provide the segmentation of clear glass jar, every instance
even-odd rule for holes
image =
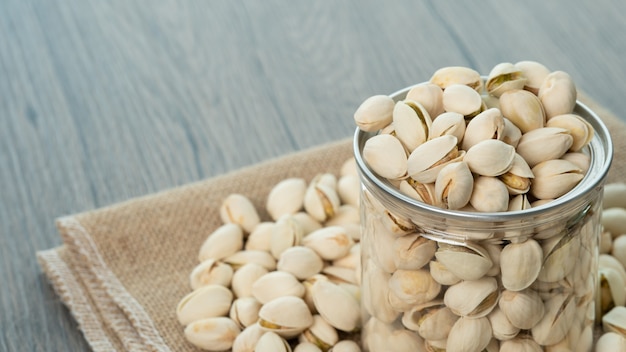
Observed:
[[[583,180],[572,190],[563,196],[546,204],[526,210],[497,213],[480,213],[447,210],[416,201],[400,192],[387,181],[375,175],[363,161],[362,152],[365,141],[376,134],[357,130],[354,139],[354,149],[362,183],[361,205],[362,301],[363,319],[362,342],[365,351],[377,352],[398,351],[497,351],[504,342],[518,351],[525,345],[545,350],[546,346],[556,345],[567,350],[591,350],[594,326],[600,222],[603,186],[611,162],[613,151],[608,131],[597,115],[581,103],[577,103],[575,113],[586,119],[595,128],[594,138],[584,152],[590,156],[591,165]],[[396,101],[403,99],[410,87],[391,95]]]

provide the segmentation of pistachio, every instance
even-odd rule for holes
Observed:
[[[539,322],[532,327],[531,332],[534,340],[541,345],[551,345],[560,341],[564,338],[572,326],[573,320],[576,310],[576,303],[573,296],[566,293],[557,294],[550,298],[545,303],[545,313]]]
[[[499,340],[504,341],[509,340],[515,337],[520,332],[520,328],[513,325],[506,316],[506,315],[499,307],[495,307],[487,317],[491,325],[492,329],[493,337]]]
[[[349,176],[357,176],[358,178],[358,169],[356,163],[356,158],[354,156],[347,158],[341,165],[339,173],[340,177]]]
[[[243,248],[243,232],[241,227],[236,224],[228,223],[219,227],[210,234],[200,247],[198,258],[201,262],[208,259],[220,260],[235,253]]]
[[[313,249],[322,259],[329,260],[335,260],[347,255],[354,242],[343,227],[339,226],[329,226],[315,231],[303,238],[302,243],[304,246]]]
[[[516,149],[517,153],[521,155],[531,168],[542,162],[559,158],[565,154],[572,145],[573,141],[573,137],[569,134],[567,130],[559,127],[542,127],[523,134]]]
[[[208,351],[223,351],[231,348],[236,337],[240,333],[240,329],[235,322],[228,318],[222,317],[212,317],[194,321],[187,325],[184,331],[185,338],[193,345]]]
[[[323,268],[322,272],[330,281],[338,284],[342,283],[349,284],[357,284],[356,273],[354,269],[330,265],[328,265]]]
[[[270,251],[271,245],[271,239],[274,228],[275,222],[260,222],[255,228],[248,236],[245,242],[244,249],[251,250]]]
[[[408,270],[416,270],[420,269],[426,265],[434,255],[437,248],[436,242],[421,236],[418,234],[410,234],[394,239],[393,248],[396,254],[394,257],[394,262],[397,269]]]
[[[392,121],[392,113],[394,105],[394,101],[389,96],[383,95],[376,95],[368,98],[364,101],[361,104],[354,113],[354,118],[355,122],[360,129],[364,131],[369,132],[380,130]]]
[[[442,264],[453,274],[457,277],[463,280],[477,280],[484,276],[493,264],[488,254],[484,248],[474,243],[467,243],[464,245],[452,245],[439,243],[439,248],[435,254],[438,262]]]
[[[441,289],[441,285],[432,279],[428,271],[422,269],[418,270],[396,270],[392,275],[388,282],[389,290],[395,294],[400,300],[411,305],[416,305],[425,303],[435,298],[439,293]]]
[[[581,152],[568,152],[561,157],[561,159],[569,161],[581,169],[583,173],[587,173],[590,167],[591,159],[589,155]]]
[[[538,275],[538,279],[545,282],[555,282],[561,280],[573,270],[580,250],[580,245],[578,237],[573,233],[564,232],[556,236],[550,237],[542,242],[542,249],[544,257],[543,262],[543,266]]]
[[[316,345],[312,343],[308,342],[300,342],[295,348],[292,352],[322,352],[322,349],[321,349]]]
[[[479,142],[471,147],[467,152],[463,160],[469,167],[472,172],[484,176],[498,176],[504,174],[512,167],[516,152],[514,147],[499,140],[492,139],[488,139]]]
[[[258,319],[258,313],[262,305],[259,301],[252,297],[242,297],[234,300],[230,309],[229,313],[229,317],[235,322],[243,329],[256,323]]]
[[[611,255],[615,256],[615,254],[611,253],[613,244],[612,236],[610,232],[606,231],[602,231],[600,235],[600,254],[606,254],[610,253],[612,254]],[[622,256],[622,254],[621,249],[617,249],[617,256]],[[623,245],[618,246],[621,248]]]
[[[451,85],[456,84],[464,84],[478,91],[482,91],[483,83],[482,78],[478,72],[470,68],[457,66],[451,66],[438,69],[430,79],[430,83],[436,84],[443,89],[445,89]]]
[[[307,187],[306,181],[301,178],[289,178],[279,182],[275,185],[267,196],[266,207],[267,210],[272,219],[276,221],[283,216],[289,214],[294,214],[302,209],[304,201],[304,197]]]
[[[551,117],[547,122],[545,127],[556,127],[566,129],[573,139],[573,142],[569,150],[572,152],[577,152],[589,144],[594,134],[594,130],[590,123],[578,115],[574,114],[564,114]]]
[[[626,292],[625,290],[626,284],[621,276],[617,272],[617,271],[611,268],[604,267],[598,270],[599,289],[596,295],[596,320],[601,320],[600,318],[617,306],[624,306],[626,303]]]
[[[499,98],[488,94],[480,94],[486,109],[495,108],[500,109],[500,105]]]
[[[605,208],[602,213],[601,219],[601,223],[605,230],[610,232],[614,238],[622,234],[626,234],[626,208],[616,207],[609,208]]]
[[[485,349],[490,342],[492,334],[491,325],[486,317],[476,318],[460,317],[451,328],[448,336],[446,348],[447,351],[459,351],[463,352],[478,351]]]
[[[258,323],[262,330],[274,332],[282,337],[287,338],[295,337],[313,324],[313,317],[306,303],[300,298],[292,296],[282,296],[264,304],[259,311],[259,319]]]
[[[611,183],[605,185],[603,193],[603,209],[616,208],[626,208],[626,183],[622,182],[617,182]],[[603,212],[603,217],[605,216]]]
[[[468,150],[478,142],[489,139],[495,139],[500,140],[503,138],[504,126],[504,119],[499,109],[491,108],[480,113],[467,123],[464,136],[463,135],[461,146],[463,150]]]
[[[461,142],[465,133],[466,127],[464,116],[458,113],[454,112],[445,112],[438,115],[435,115],[436,117],[432,122],[430,129],[429,139],[431,139],[445,135],[452,135],[456,137],[459,143]]]
[[[396,102],[393,112],[393,122],[396,132],[396,136],[402,143],[406,150],[410,152],[427,140],[432,122],[431,118],[425,108],[419,102],[408,100],[405,100]]]
[[[430,140],[422,144],[418,147],[409,155],[407,163],[407,169],[408,175],[416,181],[424,184],[434,182],[440,170],[448,163],[456,161],[463,156],[464,152],[462,153],[458,150],[457,143],[457,138],[451,135],[444,135]]]
[[[303,235],[303,231],[299,222],[290,215],[288,214],[281,218],[275,223],[270,240],[270,251],[275,259],[279,259],[282,253],[289,248],[300,245]]]
[[[500,346],[500,350],[498,351],[505,352],[542,352],[543,348],[538,344],[530,337],[521,336],[510,340],[504,341]]]
[[[502,95],[505,91],[513,89],[523,89],[527,80],[524,76],[522,70],[517,66],[510,63],[501,63],[492,68],[488,76],[486,84],[487,91],[492,95],[498,97]]]
[[[482,99],[479,93],[469,86],[462,84],[453,84],[444,89],[442,98],[444,110],[448,112],[457,112],[470,119],[477,115],[484,110],[484,107]]]
[[[430,273],[435,281],[442,285],[453,285],[461,281],[461,279],[450,271],[448,270],[446,266],[437,261],[430,261],[429,265]]]
[[[406,99],[418,102],[426,109],[430,117],[436,117],[444,112],[442,97],[442,89],[438,85],[431,83],[422,83],[414,86],[407,92]]]
[[[327,322],[319,315],[313,315],[313,324],[302,333],[299,338],[300,343],[305,342],[310,343],[324,351],[328,351],[331,347],[337,343],[339,339],[338,334],[334,327]]]
[[[333,266],[343,267],[352,269],[358,272],[359,271],[355,269],[360,269],[361,253],[360,248],[361,250],[361,243],[355,243],[351,248],[348,254],[341,258],[332,261]]]
[[[233,293],[238,297],[248,297],[252,296],[252,286],[255,281],[259,278],[268,273],[268,269],[258,264],[254,263],[247,263],[239,268],[234,272],[231,285]]]
[[[190,276],[190,280],[191,288],[195,290],[201,286],[213,284],[221,285],[226,287],[230,286],[234,271],[231,266],[212,259],[207,259],[194,268]]]
[[[424,340],[415,333],[405,329],[398,324],[390,325],[380,321],[373,317],[367,321],[364,328],[363,335],[363,341],[365,349],[369,351],[389,351],[392,347],[394,352],[411,352],[424,350]]]
[[[366,260],[363,265],[362,290],[362,294],[361,301],[365,311],[382,322],[387,323],[391,323],[398,317],[399,313],[393,309],[388,299],[389,295],[389,288],[387,284],[392,274],[386,272],[375,265],[372,260]]]
[[[240,267],[248,263],[254,263],[258,264],[262,266],[268,270],[274,270],[276,267],[276,261],[274,257],[269,253],[265,251],[257,250],[242,250],[244,251],[239,251],[227,257],[222,260],[223,262],[232,266],[236,270]]]
[[[531,179],[535,177],[529,165],[526,162],[520,155],[516,153],[511,167],[507,172],[499,176],[499,179],[504,183],[508,190],[510,195],[519,195],[527,193],[529,191],[531,183]]]
[[[194,321],[206,318],[223,316],[228,313],[233,299],[233,293],[222,285],[207,285],[199,288],[186,295],[178,304],[176,308],[176,312],[178,320],[182,325],[187,325]]]
[[[477,280],[469,280],[458,283],[449,287],[444,294],[444,303],[455,314],[459,316],[475,318],[483,317],[490,313],[498,303],[500,293],[496,279],[489,277],[484,277]]]
[[[354,207],[359,207],[360,203],[360,194],[361,184],[358,175],[347,175],[341,177],[338,181],[337,187],[337,191],[341,201],[344,204],[350,205]]]
[[[359,345],[355,342],[351,340],[342,340],[338,342],[332,347],[332,348],[327,351],[329,352],[361,352]]]
[[[340,205],[340,200],[335,188],[322,183],[316,183],[312,182],[306,190],[304,200],[304,208],[316,221],[323,222],[332,217]]]
[[[536,325],[541,320],[545,313],[545,308],[541,298],[537,292],[531,289],[525,289],[521,291],[513,291],[505,290],[501,293],[501,297],[498,303],[499,307],[512,325],[517,328],[522,329],[529,329]]]
[[[403,146],[399,139],[393,136],[385,134],[379,134],[368,139],[363,148],[363,159],[372,170],[380,176],[389,179],[401,179],[405,177],[407,173],[407,157]]]
[[[550,73],[549,69],[542,64],[534,61],[522,61],[515,63],[515,66],[522,71],[522,75],[526,78],[526,82],[524,86],[524,89],[531,92],[536,95],[537,95],[542,84],[545,79]]]
[[[293,352],[288,342],[276,333],[269,331],[264,334],[260,337],[254,350],[254,352]]]
[[[599,268],[610,268],[616,271],[619,276],[626,282],[626,270],[618,259],[610,255],[604,254],[600,254],[598,262],[599,264]]]
[[[503,118],[504,122],[504,127],[501,140],[506,143],[516,148],[521,138],[522,134],[521,130],[507,118]]]
[[[289,273],[295,276],[297,279],[302,280],[306,279],[320,272],[324,265],[323,260],[311,248],[300,246],[296,246],[287,249],[281,254],[277,264],[277,270]]]
[[[418,332],[421,337],[427,340],[442,340],[447,338],[450,330],[458,318],[449,308],[445,306],[441,300],[434,300],[418,306],[414,306],[403,314],[402,319],[403,325],[408,329]]]
[[[467,163],[463,162],[454,162],[448,164],[441,169],[435,181],[435,192],[436,202],[444,208],[457,210],[463,208],[469,201],[473,190],[474,180]]]
[[[232,348],[232,352],[253,352],[260,338],[265,332],[259,327],[258,322],[247,327],[240,332],[235,338],[233,342]]]
[[[304,212],[299,212],[293,215],[293,218],[300,223],[300,225],[303,231],[303,237],[314,231],[319,229],[323,227],[321,223],[306,212],[302,211]]]
[[[617,333],[623,336],[626,336],[626,307],[622,306],[616,306],[607,313],[602,316],[602,326],[604,332],[612,332]]]
[[[360,225],[360,209],[356,206],[344,204],[339,207],[336,212],[334,216],[324,223],[325,226],[333,226]]]
[[[424,203],[434,205],[436,204],[435,191],[434,183],[424,184],[418,182],[414,180],[409,178],[409,179],[400,181],[399,189],[402,193],[412,198]]]
[[[612,242],[612,246],[611,255],[619,261],[622,265],[622,266],[626,267],[626,234],[624,234],[614,238],[616,239]]]
[[[260,222],[260,218],[254,205],[248,198],[240,194],[231,194],[225,198],[222,203],[219,210],[221,219],[224,223],[232,223],[240,225],[243,230],[247,233],[250,233]]]
[[[470,203],[476,211],[487,212],[502,212],[508,210],[509,194],[506,185],[496,177],[484,176],[477,176],[474,181],[473,192],[470,198]]]
[[[298,281],[296,277],[289,273],[280,271],[272,271],[258,278],[252,285],[252,295],[260,302],[264,304],[279,297],[288,296],[303,297],[305,292],[304,286]]]
[[[544,80],[538,92],[538,96],[546,112],[547,120],[554,116],[572,113],[576,103],[577,93],[575,85],[570,75],[562,71],[553,71]]]
[[[595,348],[595,352],[616,351],[622,351],[626,350],[626,337],[616,333],[610,332],[602,335],[598,340]]]
[[[538,199],[553,199],[561,196],[573,189],[584,177],[582,170],[572,163],[566,160],[559,159],[543,161],[533,167],[532,171],[535,177],[530,189],[530,193]]]
[[[339,330],[350,332],[354,330],[360,326],[360,312],[359,303],[351,294],[332,282],[325,280],[319,280],[314,283],[311,292],[315,306],[320,315],[331,325]]]
[[[545,112],[539,98],[529,91],[521,90],[511,90],[502,94],[500,98],[500,109],[503,115],[512,122],[524,133],[544,126],[546,119]]]
[[[520,291],[530,286],[537,278],[541,269],[541,265],[543,258],[543,254],[541,246],[534,239],[529,239],[521,243],[510,243],[502,248],[500,265],[502,285],[508,290],[515,291]]]

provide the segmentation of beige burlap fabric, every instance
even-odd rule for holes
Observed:
[[[308,180],[320,172],[337,173],[341,164],[352,155],[351,139],[345,140],[283,157],[222,176],[92,211],[58,219],[57,225],[64,242],[64,246],[36,253],[40,265],[60,298],[71,311],[86,339],[94,351],[132,350],[193,351],[194,347],[186,342],[181,325],[176,320],[175,307],[179,300],[190,291],[188,275],[197,263],[198,248],[210,232],[220,225],[218,209],[223,198],[230,193],[240,193],[249,197],[261,212],[261,216],[267,218],[267,214],[263,213],[265,198],[272,186],[286,177],[302,177]],[[626,180],[626,128],[615,116],[588,99],[582,101],[601,116],[612,133],[615,149],[614,162],[607,182]]]

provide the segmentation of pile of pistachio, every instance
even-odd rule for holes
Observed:
[[[360,129],[367,132],[381,132],[366,141],[363,150],[363,158],[370,169],[407,195],[425,203],[453,210],[496,212],[524,209],[559,197],[571,190],[584,176],[589,166],[589,156],[582,151],[592,138],[594,132],[592,126],[574,112],[577,94],[575,85],[571,77],[563,71],[550,72],[544,65],[531,61],[513,63],[500,63],[492,69],[485,83],[477,71],[464,67],[447,67],[437,70],[428,82],[414,86],[407,94],[405,99],[397,102],[387,95],[375,95],[365,100],[354,113],[354,120]]]
[[[176,309],[179,322],[185,326],[184,333],[188,341],[199,348],[210,351],[255,352],[359,352],[358,336],[351,333],[359,330],[361,325],[360,296],[360,214],[359,210],[360,182],[356,170],[355,162],[352,158],[343,165],[339,177],[332,174],[319,174],[307,183],[303,178],[288,178],[275,185],[267,196],[265,213],[258,211],[248,197],[234,193],[224,199],[219,212],[224,224],[210,234],[199,250],[199,263],[190,276],[191,292],[181,300]],[[260,219],[266,212],[271,219]]]

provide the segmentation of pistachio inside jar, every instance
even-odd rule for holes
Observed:
[[[576,99],[576,89],[569,75],[561,71],[551,72],[541,64],[527,61],[515,64],[499,64],[485,78],[470,68],[447,67],[435,72],[430,81],[406,88],[389,96],[379,95],[366,100],[355,113],[357,128],[354,138],[354,152],[362,184],[361,205],[362,237],[361,241],[362,279],[362,343],[365,351],[546,351],[552,348],[574,351],[592,350],[598,279],[598,240],[601,229],[602,191],[614,151],[607,128],[596,114]]]

